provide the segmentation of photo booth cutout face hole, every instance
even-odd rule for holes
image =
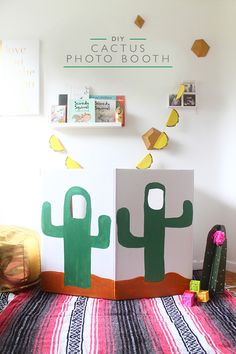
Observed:
[[[162,209],[164,205],[164,192],[162,189],[158,188],[153,188],[149,190],[148,195],[148,204],[151,209],[158,210]]]
[[[73,218],[76,219],[83,219],[86,217],[87,203],[85,198],[81,195],[73,195],[71,201],[71,213]]]

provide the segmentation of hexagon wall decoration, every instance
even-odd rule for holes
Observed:
[[[210,47],[206,42],[204,39],[196,39],[193,44],[191,49],[194,53],[196,56],[201,57],[205,57],[207,54],[210,48]]]

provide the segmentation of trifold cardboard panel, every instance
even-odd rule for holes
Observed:
[[[189,282],[192,277],[192,260],[193,170],[150,170],[118,169],[114,171],[105,169],[97,172],[86,170],[55,171],[44,173],[43,180],[42,235],[42,286],[45,291],[75,295],[112,299],[125,299],[162,296],[181,294],[189,287]]]

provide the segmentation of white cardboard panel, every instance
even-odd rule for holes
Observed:
[[[117,238],[116,217],[117,210],[125,206],[130,212],[130,231],[135,236],[143,237],[144,221],[144,191],[147,184],[153,182],[158,182],[164,185],[166,189],[165,206],[165,217],[177,217],[181,215],[184,200],[193,201],[193,171],[173,170],[147,170],[143,171],[131,169],[116,169],[116,180],[113,171],[103,170],[95,173],[85,170],[60,170],[43,172],[43,201],[51,202],[52,214],[52,224],[57,225],[63,224],[63,209],[65,193],[73,186],[81,186],[90,193],[92,210],[91,235],[98,235],[98,216],[107,214],[111,219],[110,247],[106,249],[100,249],[92,248],[92,274],[105,278],[116,280],[124,280],[144,276],[144,248],[127,248],[120,245]],[[188,278],[192,278],[192,226],[182,228],[165,228],[165,273],[174,272]],[[64,271],[64,247],[62,239],[43,235],[42,240],[42,271]],[[159,196],[154,193],[151,202],[156,204],[155,198]],[[160,195],[162,201],[164,195]],[[156,207],[161,207],[161,203]]]
[[[185,200],[193,201],[193,171],[189,170],[145,170],[123,169],[116,169],[116,210],[125,207],[129,209],[130,213],[130,231],[135,236],[143,237],[144,219],[144,212],[143,208],[144,200],[144,192],[147,184],[153,182],[158,182],[164,185],[166,189],[166,210],[165,217],[177,217],[182,214],[183,202]],[[165,228],[165,273],[171,272],[175,272],[187,278],[192,278],[192,226],[184,228]],[[144,248],[126,248],[120,245],[116,239],[116,280],[122,280],[135,278],[140,276],[144,276]]]
[[[102,249],[92,248],[91,259],[91,273],[104,278],[114,279],[114,226],[115,222],[114,217],[114,175],[113,171],[108,171],[104,169],[99,171],[93,172],[81,169],[82,170],[66,170],[44,171],[43,176],[43,202],[47,201],[51,203],[52,215],[52,223],[55,225],[62,225],[63,221],[63,209],[65,193],[73,186],[79,186],[85,189],[89,192],[91,199],[91,207],[92,211],[91,222],[91,234],[95,236],[98,234],[98,217],[101,215],[108,215],[111,219],[111,223],[110,246],[106,249]],[[42,240],[42,271],[55,271],[64,272],[64,251],[63,240],[58,238],[43,235]]]

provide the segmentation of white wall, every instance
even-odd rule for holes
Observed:
[[[152,127],[162,130],[168,117],[167,96],[184,80],[196,80],[198,106],[197,110],[182,110],[179,124],[174,128],[166,130],[170,138],[169,146],[165,150],[152,152],[154,159],[153,168],[194,169],[195,173],[194,257],[196,265],[203,260],[207,232],[214,224],[222,223],[226,226],[228,238],[228,269],[236,270],[236,247],[235,228],[236,190],[235,186],[236,174],[234,158],[236,152],[234,111],[236,86],[235,64],[236,60],[235,39],[236,2],[232,0],[129,0],[109,0],[91,1],[69,0],[33,1],[1,0],[0,5],[0,31],[2,39],[41,39],[41,117],[0,117],[0,152],[1,174],[0,197],[0,222],[20,225],[40,229],[40,168],[47,166],[63,167],[65,157],[54,153],[48,148],[48,142],[51,132],[47,124],[50,118],[50,106],[56,103],[58,94],[68,91],[72,87],[90,86],[94,94],[122,94],[126,96],[127,120],[126,127],[121,129],[80,129],[56,132],[57,136],[61,139],[71,155],[87,168],[96,170],[108,165],[112,168],[132,168],[147,152],[141,138],[142,134]],[[110,36],[117,34],[131,36],[143,36],[152,41],[155,48],[163,48],[171,53],[174,68],[169,70],[159,69],[63,69],[64,55],[70,50],[79,50],[91,35]],[[212,46],[206,58],[197,58],[190,49],[194,40],[202,37]],[[132,23],[138,13],[147,21],[141,30]]]

